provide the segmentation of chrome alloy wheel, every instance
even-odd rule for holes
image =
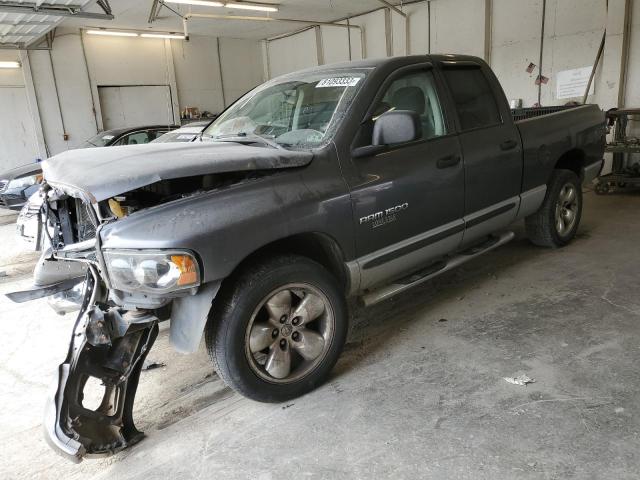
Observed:
[[[571,183],[566,183],[560,190],[555,212],[555,221],[557,233],[561,236],[565,236],[571,231],[575,224],[578,213],[578,196],[575,185]]]
[[[289,383],[299,380],[314,370],[326,355],[333,339],[335,328],[335,316],[328,298],[322,291],[308,284],[297,283],[283,286],[272,292],[261,301],[250,319],[245,336],[245,352],[251,368],[261,379],[274,383]]]

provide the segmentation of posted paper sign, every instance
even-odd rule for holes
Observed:
[[[568,98],[581,97],[584,95],[593,66],[588,66],[586,67],[562,71],[560,71],[556,76],[557,99],[564,99]],[[589,90],[591,96],[594,92],[594,83],[593,80]]]

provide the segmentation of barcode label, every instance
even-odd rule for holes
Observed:
[[[320,80],[317,84],[315,88],[332,87],[346,87],[355,86],[360,81],[360,77],[336,77],[332,78],[328,78]]]

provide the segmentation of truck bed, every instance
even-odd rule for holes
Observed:
[[[604,153],[605,115],[596,104],[575,106],[546,107],[529,109],[520,109],[513,116],[524,117],[515,123],[520,133],[523,151],[524,166],[522,192],[546,183],[550,172],[560,157],[579,159],[584,167],[601,161]]]

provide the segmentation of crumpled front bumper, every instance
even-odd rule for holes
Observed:
[[[139,441],[144,436],[134,425],[132,411],[142,365],[157,336],[158,330],[158,318],[146,312],[128,311],[100,306],[101,291],[102,287],[94,267],[89,267],[82,307],[75,323],[67,356],[58,369],[57,384],[47,403],[44,422],[45,436],[51,447],[58,453],[76,463],[81,461],[83,457],[96,457],[110,455]],[[84,388],[91,377],[96,378],[103,384],[104,392],[98,408],[92,410],[83,406]]]

